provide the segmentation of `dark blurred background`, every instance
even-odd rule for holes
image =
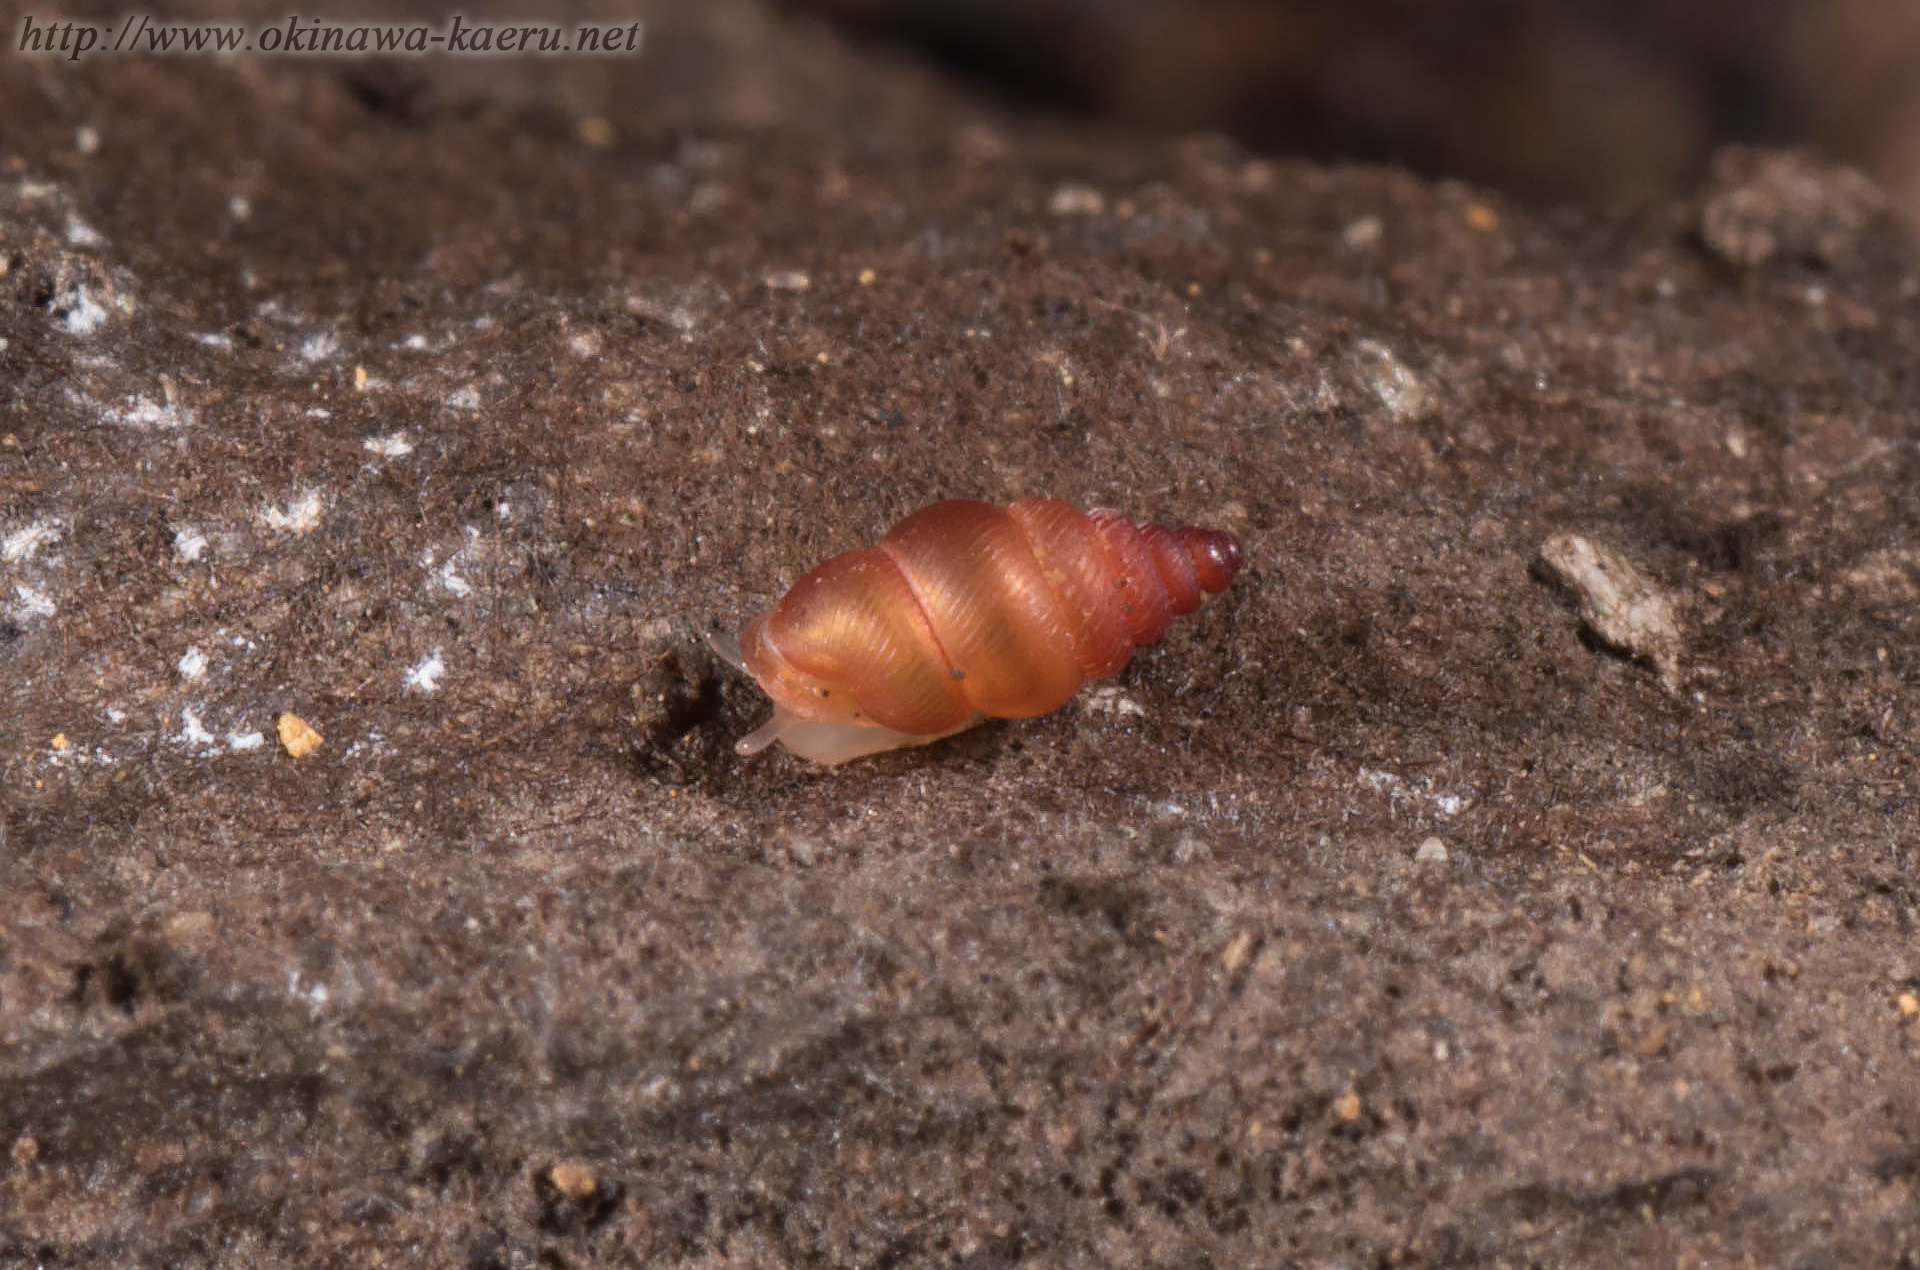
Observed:
[[[1430,176],[1460,176],[1494,185],[1531,201],[1620,206],[1683,190],[1699,179],[1715,146],[1732,141],[1804,146],[1865,169],[1911,214],[1920,207],[1920,0],[785,0],[873,38],[899,42],[1024,99],[1157,128],[1222,131],[1266,152],[1401,164]]]

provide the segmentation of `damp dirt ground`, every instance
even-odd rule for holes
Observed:
[[[1486,190],[1025,114],[809,22],[730,1],[657,8],[631,61],[6,58],[0,108],[0,1266],[1911,1266],[1920,1255],[1920,248],[1872,185],[1806,156],[1729,151],[1688,198],[1617,216],[1520,206]],[[1064,710],[829,770],[730,750],[767,705],[704,641],[764,608],[805,568],[937,498],[1042,495],[1236,532],[1249,562],[1231,589]],[[321,738],[296,758],[279,733],[290,713]]]

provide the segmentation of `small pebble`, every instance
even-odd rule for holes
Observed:
[[[1097,189],[1083,185],[1064,185],[1055,190],[1049,199],[1048,210],[1055,216],[1096,215],[1102,212],[1105,206],[1104,197]]]
[[[282,746],[291,757],[301,758],[317,749],[323,743],[323,736],[297,715],[287,711],[277,719],[277,733]]]
[[[562,1196],[577,1202],[591,1197],[599,1191],[599,1180],[592,1168],[584,1164],[568,1162],[554,1165],[548,1172],[548,1179]]]
[[[1672,602],[1665,592],[1622,553],[1603,543],[1574,534],[1556,534],[1540,548],[1540,559],[1552,575],[1577,598],[1581,621],[1601,642],[1650,662],[1669,691],[1678,691],[1679,663],[1683,640]]]
[[[1420,843],[1414,854],[1415,861],[1426,863],[1446,863],[1449,859],[1449,853],[1446,845],[1442,839],[1436,836],[1430,836]]]
[[[1366,215],[1352,222],[1343,230],[1342,239],[1346,246],[1353,249],[1364,249],[1377,245],[1383,237],[1384,227],[1381,218],[1376,215]]]
[[[1871,225],[1889,214],[1888,197],[1867,177],[1856,170],[1798,154],[1730,146],[1715,156],[1701,206],[1697,236],[1704,247],[1718,258],[1740,267],[1755,268],[1777,258],[1804,258],[1829,267],[1857,259]]]
[[[1428,412],[1433,403],[1433,394],[1422,376],[1403,361],[1388,346],[1372,340],[1363,340],[1354,348],[1353,361],[1362,379],[1375,394],[1396,423],[1417,420]]]

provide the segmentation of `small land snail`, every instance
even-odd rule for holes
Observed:
[[[737,642],[714,638],[715,650],[752,676],[774,701],[773,718],[737,743],[736,752],[750,756],[777,740],[798,756],[829,765],[894,748],[926,743],[964,729],[984,717],[1032,717],[1064,705],[1084,681],[1118,674],[1135,648],[1158,641],[1175,615],[1190,613],[1229,584],[1243,563],[1239,542],[1227,532],[1137,523],[1110,509],[1084,512],[1060,500],[1036,497],[1005,506],[958,500],[931,504],[898,523],[877,544],[836,555],[804,575],[771,610],[745,625]]]

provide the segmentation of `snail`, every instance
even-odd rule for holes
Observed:
[[[1171,621],[1227,587],[1243,563],[1239,542],[1227,532],[1136,523],[1113,510],[1082,511],[1058,499],[1034,498],[1003,506],[962,500],[934,503],[901,520],[877,544],[836,555],[804,575],[771,610],[745,625],[736,643],[715,637],[716,651],[756,680],[774,702],[773,718],[736,743],[739,755],[753,755],[777,740],[797,755],[825,765],[940,739],[988,717],[1013,718],[1042,715],[1066,703],[1084,681],[1117,675],[1136,648],[1158,641]]]

